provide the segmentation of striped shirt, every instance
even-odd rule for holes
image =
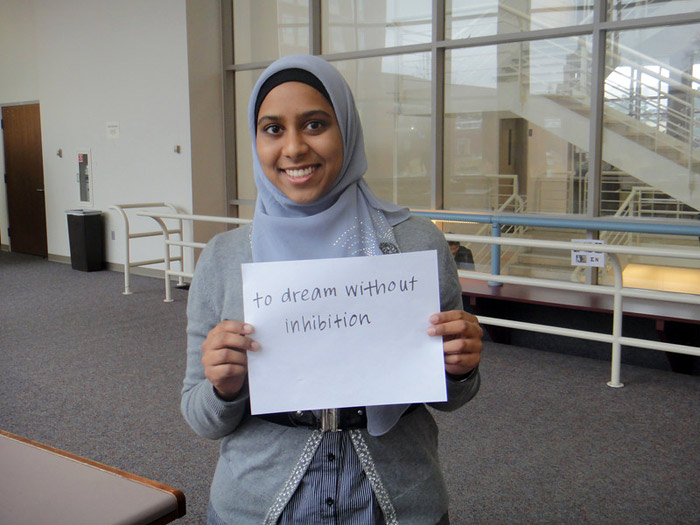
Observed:
[[[318,448],[296,491],[283,511],[278,524],[283,525],[299,524],[328,525],[380,525],[384,523],[380,508],[369,481],[363,470],[359,459],[353,447],[349,433],[341,431],[335,432],[325,432]]]

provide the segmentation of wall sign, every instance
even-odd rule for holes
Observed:
[[[605,267],[605,252],[597,252],[581,250],[572,250],[571,255],[571,264],[578,266]],[[605,244],[605,240],[581,239],[572,239],[571,242],[590,244]]]

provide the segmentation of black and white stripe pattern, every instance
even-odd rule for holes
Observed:
[[[324,432],[321,442],[302,480],[278,521],[279,525],[306,524],[380,525],[384,523],[381,510],[347,432]]]

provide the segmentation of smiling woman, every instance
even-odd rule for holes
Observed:
[[[263,352],[252,325],[243,321],[241,264],[252,262],[324,259],[429,250],[437,250],[440,280],[441,311],[424,320],[427,335],[442,338],[447,402],[430,404],[438,410],[454,410],[469,401],[478,391],[482,331],[474,317],[463,311],[457,270],[443,235],[430,221],[411,216],[407,209],[377,198],[364,180],[367,167],[362,128],[349,85],[334,67],[318,57],[294,54],[274,62],[262,75],[252,91],[247,121],[253,144],[253,171],[257,194],[253,224],[216,236],[204,250],[198,262],[188,297],[188,362],[182,397],[182,413],[197,433],[212,439],[224,439],[212,487],[208,523],[219,525],[229,523],[297,524],[301,523],[424,524],[447,523],[447,495],[437,459],[437,432],[434,420],[423,403],[354,407],[327,406],[321,410],[252,415],[247,372],[248,352]],[[371,317],[346,305],[326,314],[294,315],[287,319],[283,355],[295,360],[309,351],[302,335],[307,332],[367,328]],[[341,288],[289,290],[281,300],[291,302],[404,292],[416,283],[410,275],[392,282],[362,281]],[[367,372],[370,364],[350,351],[346,357]],[[258,308],[273,301],[270,294],[254,298]],[[371,351],[382,352],[388,345],[378,340]],[[358,388],[351,373],[343,383]],[[397,373],[403,363],[397,362],[394,370],[381,371],[387,374]],[[414,355],[417,347],[405,348]]]

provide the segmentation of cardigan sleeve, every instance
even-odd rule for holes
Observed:
[[[237,397],[231,401],[225,401],[218,397],[211,382],[204,375],[201,346],[211,329],[224,319],[242,320],[243,311],[237,306],[240,302],[240,262],[235,255],[237,250],[232,250],[231,241],[242,235],[229,232],[212,239],[202,253],[196,267],[188,295],[187,318],[187,366],[181,394],[181,411],[186,421],[198,435],[211,439],[218,439],[234,431],[247,413],[249,405],[247,383]],[[232,298],[234,305],[229,305]]]

